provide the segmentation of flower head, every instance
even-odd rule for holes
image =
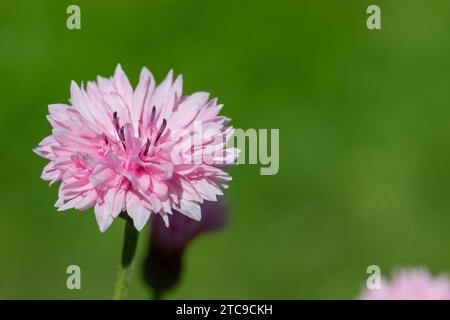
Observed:
[[[143,228],[152,213],[158,213],[168,226],[170,213],[175,210],[195,220],[200,220],[203,200],[215,201],[232,178],[222,169],[227,165],[232,164],[238,155],[238,150],[226,146],[234,130],[227,126],[229,119],[218,115],[221,108],[216,99],[209,100],[209,94],[204,92],[183,96],[181,75],[174,82],[171,70],[162,83],[156,86],[154,78],[148,69],[142,68],[138,85],[134,90],[119,64],[112,78],[98,77],[97,82],[88,82],[86,90],[72,81],[70,105],[60,104],[49,105],[49,121],[52,127],[52,134],[44,139],[34,151],[50,161],[42,173],[42,178],[53,183],[60,181],[59,198],[55,205],[60,211],[72,208],[83,210],[94,207],[96,219],[101,231],[105,231],[121,212],[126,212],[133,220],[135,226],[139,231]]]
[[[366,290],[360,295],[360,299],[365,300],[450,300],[450,280],[447,275],[442,274],[434,278],[426,269],[420,268],[418,269],[408,269],[399,271],[395,273],[390,281],[383,279],[381,282],[381,288],[379,289]]]

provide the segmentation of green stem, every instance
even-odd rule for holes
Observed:
[[[156,290],[155,292],[154,290],[153,300],[162,300],[162,292],[158,290]]]
[[[121,263],[119,269],[118,275],[117,276],[115,290],[113,298],[115,300],[122,300],[126,299],[132,276],[133,264],[133,259],[135,255],[137,244],[138,237],[139,233],[134,226],[131,218],[127,217],[125,227],[123,247]]]

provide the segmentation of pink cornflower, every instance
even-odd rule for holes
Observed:
[[[408,269],[399,271],[395,273],[390,281],[382,279],[380,289],[364,290],[359,299],[364,300],[450,300],[450,278],[445,274],[434,277],[424,268],[418,268],[416,269]]]
[[[52,127],[52,134],[44,139],[34,151],[50,161],[42,173],[42,178],[52,184],[60,180],[59,198],[55,205],[59,211],[73,208],[83,210],[93,207],[100,230],[104,232],[121,212],[126,212],[132,219],[136,229],[141,230],[147,222],[151,213],[158,213],[168,226],[169,216],[175,210],[195,220],[201,220],[201,205],[204,200],[217,201],[217,195],[222,195],[231,177],[221,169],[234,162],[238,154],[237,149],[225,147],[234,130],[227,126],[229,119],[218,115],[222,106],[217,104],[216,99],[209,100],[209,93],[199,92],[186,96],[182,96],[182,79],[180,75],[173,83],[173,75],[171,70],[164,81],[156,87],[152,73],[146,68],[142,69],[137,87],[134,91],[126,75],[119,64],[112,78],[97,77],[97,82],[88,82],[86,90],[72,81],[70,105],[60,104],[49,105],[49,121]]]

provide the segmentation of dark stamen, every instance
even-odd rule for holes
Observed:
[[[117,113],[118,112],[114,112],[113,117],[113,123],[116,130],[117,131],[119,131],[119,121]]]
[[[150,118],[150,122],[152,122],[154,120],[156,112],[156,110],[155,106],[153,106]]]
[[[156,144],[163,133],[166,127],[167,123],[166,119],[163,119],[163,122],[161,127],[159,131],[155,140],[154,145],[156,145]]]
[[[147,156],[151,142],[149,138],[147,138],[146,144],[144,150],[144,156]]]
[[[104,141],[107,146],[109,143],[108,139],[106,135],[107,134],[103,134]]]
[[[119,133],[119,137],[121,140],[123,146],[126,151],[125,140],[124,127],[123,125],[120,129]]]
[[[123,125],[120,129],[119,134],[119,138],[122,139],[120,140],[124,142],[125,140],[124,127]]]

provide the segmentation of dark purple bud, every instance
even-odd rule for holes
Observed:
[[[217,202],[205,201],[202,207],[202,217],[201,221],[196,221],[176,211],[169,215],[169,227],[166,227],[161,217],[157,215],[151,215],[151,223],[150,244],[144,264],[143,272],[145,281],[153,291],[156,298],[160,298],[166,291],[172,288],[178,283],[183,271],[183,257],[190,243],[199,235],[219,230],[226,226],[227,216],[227,209],[223,197],[219,197]]]

